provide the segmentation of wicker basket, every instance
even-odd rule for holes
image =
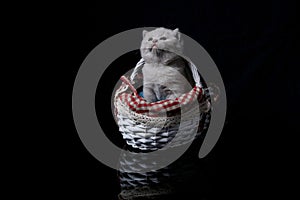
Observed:
[[[123,76],[121,78],[122,84],[115,94],[114,102],[115,110],[115,117],[119,127],[119,130],[127,144],[135,148],[142,150],[156,150],[161,148],[168,144],[168,147],[174,147],[188,143],[194,140],[195,136],[199,135],[209,125],[210,113],[210,102],[208,90],[202,87],[199,74],[194,64],[189,61],[189,65],[192,72],[195,83],[195,87],[189,92],[180,96],[174,100],[165,100],[153,103],[147,103],[138,93],[134,86],[135,80],[138,76],[138,72],[144,64],[143,58],[138,63],[129,79]],[[177,133],[180,127],[180,134]]]

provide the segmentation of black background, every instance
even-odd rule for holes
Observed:
[[[59,14],[54,11],[49,14],[59,19],[54,33],[60,38],[57,48],[62,52],[62,65],[58,70],[63,81],[62,89],[66,100],[56,100],[68,103],[58,108],[62,111],[67,109],[67,115],[62,117],[62,125],[58,132],[59,144],[52,145],[53,154],[48,164],[51,169],[44,172],[47,176],[43,179],[47,184],[47,194],[68,196],[87,195],[95,195],[99,199],[114,199],[119,191],[118,181],[116,171],[104,166],[89,154],[78,137],[72,118],[71,102],[72,90],[77,71],[85,58],[91,50],[108,37],[131,28],[155,26],[154,27],[178,28],[182,32],[196,40],[205,48],[217,65],[224,81],[227,97],[227,114],[226,123],[220,139],[214,149],[205,159],[212,160],[216,165],[216,175],[213,180],[213,192],[223,199],[245,199],[249,197],[256,199],[265,199],[278,193],[287,185],[289,175],[287,168],[290,164],[288,157],[294,146],[290,145],[290,137],[300,132],[296,127],[299,120],[299,106],[297,106],[299,95],[298,71],[299,63],[297,55],[298,39],[295,1],[276,0],[272,1],[224,1],[210,0],[188,1],[159,1],[150,0],[146,1],[110,1],[106,2],[100,1],[92,3],[84,2],[59,5]],[[127,65],[138,60],[129,59]],[[102,95],[110,95],[108,90]],[[197,184],[202,180],[192,180]],[[115,123],[110,125],[115,128]]]

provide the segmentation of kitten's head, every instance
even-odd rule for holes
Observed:
[[[145,30],[143,32],[143,38],[140,49],[142,58],[144,58],[145,61],[149,63],[153,62],[156,63],[167,63],[176,58],[177,54],[181,54],[183,51],[183,41],[182,41],[180,33],[178,29],[172,30],[164,28],[158,28],[149,32]]]

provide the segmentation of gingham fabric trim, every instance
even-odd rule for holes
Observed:
[[[191,91],[173,100],[169,99],[151,103],[147,102],[140,96],[138,94],[136,90],[130,82],[125,76],[122,76],[121,79],[122,80],[124,84],[128,85],[131,90],[134,93],[124,93],[119,96],[121,102],[128,106],[130,110],[134,111],[138,113],[157,112],[163,112],[172,111],[180,108],[181,106],[189,104],[193,102],[197,101],[202,98],[202,94],[203,90],[199,86],[195,86]]]

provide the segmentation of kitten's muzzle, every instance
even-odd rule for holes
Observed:
[[[157,50],[158,48],[156,44],[153,44],[149,49],[150,52],[152,52],[152,50]]]

